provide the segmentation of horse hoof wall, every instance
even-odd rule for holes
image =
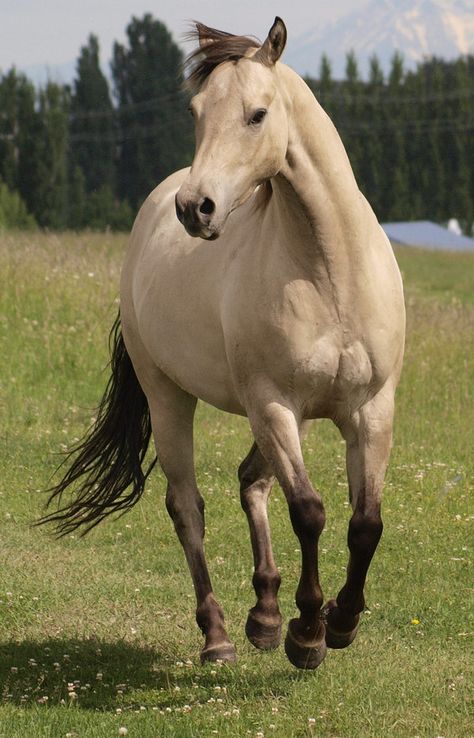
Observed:
[[[342,649],[348,647],[356,637],[359,625],[357,616],[357,624],[351,629],[346,631],[335,628],[331,621],[333,620],[337,610],[337,602],[334,600],[330,600],[323,609],[326,626],[326,636],[325,638],[327,647],[334,649]]]
[[[245,632],[247,637],[254,647],[260,650],[274,650],[280,645],[281,639],[281,632],[282,620],[281,616],[271,619],[267,618],[263,619],[258,618],[251,610],[246,621]]]
[[[325,639],[324,624],[321,623],[316,640],[308,642],[302,641],[301,637],[297,634],[297,626],[299,622],[297,619],[292,619],[289,624],[285,640],[285,652],[290,662],[296,667],[301,669],[312,670],[317,668],[325,658],[327,651]]]
[[[228,663],[234,663],[237,659],[235,647],[230,643],[225,643],[217,646],[213,646],[206,648],[201,651],[200,658],[201,664],[204,664],[208,662],[215,662],[220,661]]]

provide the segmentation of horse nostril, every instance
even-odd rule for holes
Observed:
[[[210,199],[206,197],[200,205],[199,210],[202,214],[206,215],[210,215],[214,212],[215,208],[215,203]]]

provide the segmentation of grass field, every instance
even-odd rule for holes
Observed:
[[[197,426],[197,471],[207,508],[207,551],[216,592],[225,609],[230,636],[238,646],[239,662],[234,666],[199,666],[200,635],[194,621],[194,597],[183,555],[164,507],[164,481],[158,470],[150,479],[144,500],[120,520],[103,524],[88,537],[54,540],[47,530],[29,527],[43,509],[45,489],[59,460],[58,452],[83,434],[106,382],[107,335],[117,309],[117,283],[126,238],[107,235],[0,235],[0,526],[0,738],[159,738],[275,736],[282,738],[466,738],[474,736],[473,694],[473,590],[472,563],[474,407],[474,255],[449,255],[404,249],[397,252],[407,288],[408,334],[405,367],[398,395],[395,442],[384,495],[384,535],[368,577],[366,613],[357,639],[349,650],[331,652],[316,673],[297,672],[280,649],[273,653],[257,653],[243,637],[247,610],[253,603],[251,550],[245,518],[240,508],[235,469],[251,443],[246,422],[200,405]],[[321,539],[321,578],[326,596],[335,596],[344,579],[348,512],[343,445],[331,423],[317,422],[304,448],[310,475],[324,495],[328,523]],[[281,606],[286,619],[295,615],[294,597],[300,558],[281,491],[274,489],[270,510],[277,562],[282,573]]]

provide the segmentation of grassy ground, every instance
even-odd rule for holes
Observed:
[[[28,527],[42,509],[45,488],[58,460],[57,452],[83,433],[107,379],[107,334],[115,316],[117,284],[125,239],[111,236],[21,235],[0,237],[0,529],[0,738],[109,738],[127,734],[129,738],[274,736],[310,738],[473,737],[474,729],[468,701],[472,694],[472,543],[474,331],[474,256],[399,250],[398,257],[405,277],[409,326],[405,367],[398,398],[395,446],[384,495],[385,532],[367,582],[367,608],[359,636],[349,650],[331,653],[316,673],[297,672],[282,653],[257,653],[242,635],[247,611],[252,604],[250,543],[236,485],[236,467],[251,443],[246,421],[200,406],[197,427],[198,478],[207,504],[207,550],[216,592],[226,612],[229,631],[239,650],[237,666],[199,666],[200,635],[194,621],[194,598],[184,559],[164,508],[164,483],[158,471],[152,476],[144,501],[116,523],[108,522],[85,539],[53,540],[46,530]],[[321,540],[321,575],[326,596],[334,596],[344,580],[348,513],[343,444],[329,422],[316,423],[305,446],[308,469],[324,496],[328,523]],[[277,561],[282,573],[281,604],[285,618],[293,616],[299,557],[281,491],[275,489],[270,508]]]

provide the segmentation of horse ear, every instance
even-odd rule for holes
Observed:
[[[285,47],[287,39],[287,32],[286,27],[282,19],[277,16],[270,30],[267,38],[262,46],[256,54],[256,58],[263,63],[269,66],[273,65],[281,56]]]
[[[202,23],[196,22],[195,23],[196,30],[198,37],[200,49],[204,50],[214,43],[215,39],[211,37],[210,29]]]

